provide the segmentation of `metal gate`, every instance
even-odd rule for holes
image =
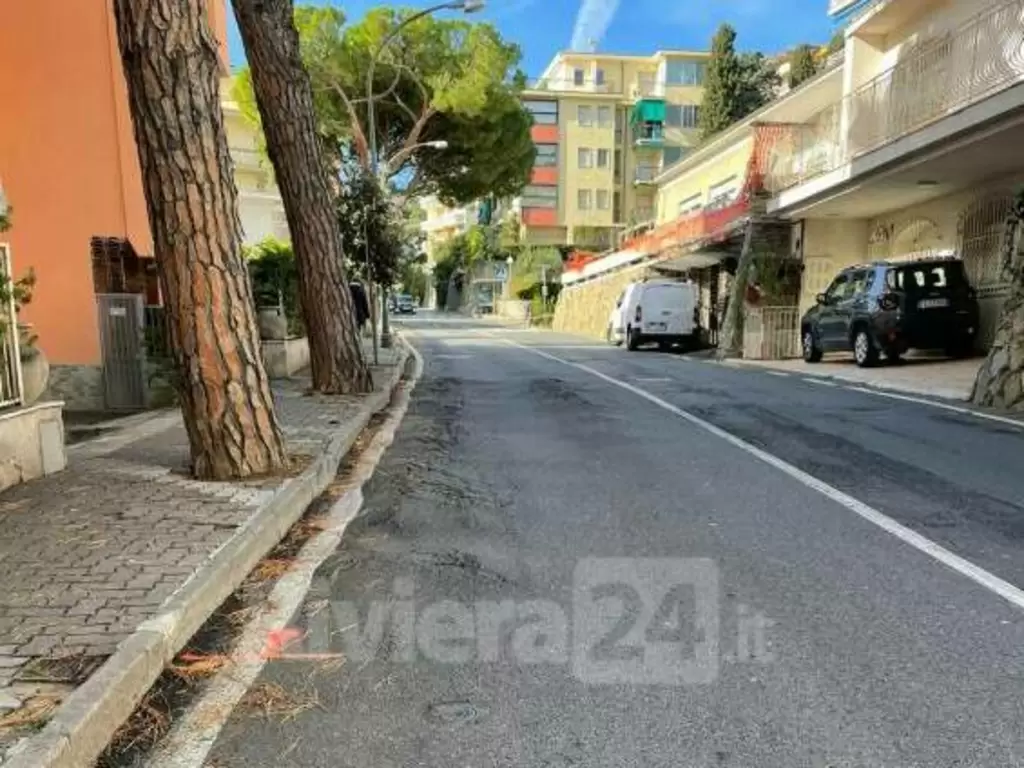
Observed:
[[[1009,289],[1009,282],[1004,270],[1002,249],[1008,218],[1014,199],[1011,194],[995,194],[983,198],[969,205],[961,214],[958,230],[959,248],[970,283],[977,291],[980,308],[978,339],[981,348],[989,347],[994,339],[998,319]]]
[[[103,365],[104,395],[106,408],[114,410],[142,409],[146,404],[146,395],[144,369],[145,361],[143,332],[144,324],[143,296],[138,294],[97,294],[97,301]]]

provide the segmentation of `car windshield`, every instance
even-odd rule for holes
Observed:
[[[965,285],[967,281],[964,273],[962,261],[948,261],[924,264],[919,263],[890,269],[887,275],[887,285],[891,288],[910,292],[927,289],[957,288]]]

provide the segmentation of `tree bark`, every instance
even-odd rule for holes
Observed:
[[[270,157],[282,195],[295,252],[301,302],[310,344],[312,383],[314,390],[326,393],[355,393],[372,391],[372,380],[365,363],[344,268],[344,256],[318,135],[310,80],[300,58],[299,37],[293,21],[293,0],[233,0],[233,5],[252,74],[253,84]]]
[[[971,399],[974,404],[1008,410],[1024,411],[1024,241],[1021,230],[1024,225],[1024,193],[1017,200],[1012,213],[1007,222],[1003,251],[1004,268],[1010,280],[1010,292],[1001,312],[994,341],[975,381]]]
[[[753,259],[753,237],[756,224],[752,216],[745,228],[743,244],[736,271],[728,296],[728,302],[719,339],[719,343],[716,355],[719,359],[741,357],[743,348],[744,309],[746,298],[746,292]]]
[[[208,26],[206,0],[114,0],[120,50],[126,78],[148,212],[177,370],[182,412],[190,443],[193,474],[204,479],[234,479],[284,469],[288,461],[263,363],[251,290],[241,252],[235,186],[219,100],[218,53]]]

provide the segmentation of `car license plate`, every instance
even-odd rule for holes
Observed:
[[[931,299],[925,299],[918,301],[917,305],[919,309],[944,308],[949,306],[949,300],[946,298],[933,298]]]
[[[667,326],[666,327],[666,323],[656,322],[652,322],[647,324],[647,328],[650,330],[665,330]]]

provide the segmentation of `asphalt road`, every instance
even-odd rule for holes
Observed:
[[[261,679],[318,704],[291,717],[257,718],[239,711],[230,718],[210,756],[208,766],[453,767],[627,766],[783,768],[1024,767],[1024,612],[985,582],[986,574],[1024,588],[1024,429],[917,404],[651,352],[630,353],[562,336],[424,316],[403,325],[427,363],[410,412],[368,488],[364,512],[320,571],[297,623],[307,625],[311,640],[347,654],[344,666],[327,668],[303,661],[272,662]],[[860,515],[842,493],[985,571],[974,579]],[[827,486],[770,463],[775,456]]]

